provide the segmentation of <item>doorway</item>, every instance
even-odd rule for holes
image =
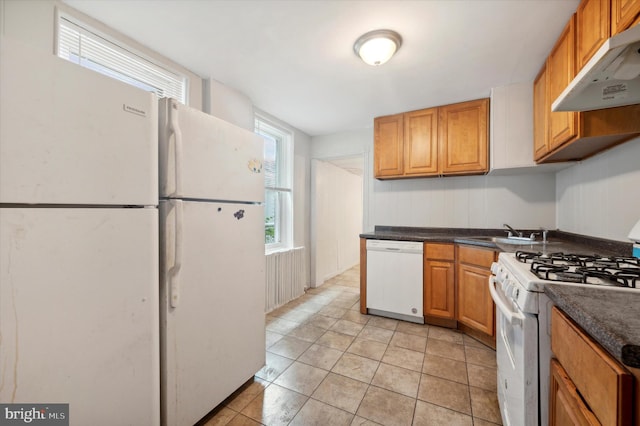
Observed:
[[[362,231],[363,217],[363,179],[364,157],[360,155],[327,159],[312,159],[311,170],[311,287],[318,287],[329,279],[346,271],[359,263],[359,235]]]

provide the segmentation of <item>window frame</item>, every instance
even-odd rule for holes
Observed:
[[[267,194],[271,192],[278,194],[276,205],[275,235],[279,236],[279,241],[272,243],[265,242],[265,249],[266,253],[293,248],[293,133],[288,129],[274,122],[261,114],[256,113],[254,119],[255,133],[263,137],[268,137],[277,141],[277,147],[276,151],[279,181],[270,187],[265,179],[265,210],[268,197]],[[266,235],[266,220],[265,222],[265,239]]]
[[[62,59],[138,88],[155,93],[160,99],[165,93],[187,106],[189,100],[189,77],[172,66],[146,55],[118,38],[97,29],[88,23],[66,11],[55,8],[54,42],[54,54]],[[61,48],[63,37],[61,29],[63,25],[85,37],[93,46],[98,46],[98,53],[105,56],[109,56],[109,52],[114,52],[131,64],[137,66],[138,70],[120,70],[109,67],[114,63],[113,56],[103,62],[96,57],[85,58],[79,55],[77,60],[63,54]],[[166,85],[151,80],[150,74],[161,75],[159,78],[171,82]],[[180,88],[181,96],[171,95],[177,93],[170,89],[171,84]],[[146,69],[146,73],[139,70]],[[70,25],[65,25],[65,21]]]

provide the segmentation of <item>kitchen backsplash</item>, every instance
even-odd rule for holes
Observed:
[[[555,173],[503,176],[476,176],[384,181],[372,180],[369,226],[379,225],[425,227],[501,228],[505,222],[517,228],[536,228],[541,226],[555,229]]]

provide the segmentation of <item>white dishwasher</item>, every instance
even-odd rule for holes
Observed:
[[[417,323],[424,323],[423,310],[423,243],[419,242],[382,240],[367,240],[366,246],[367,250],[366,305],[369,313]]]

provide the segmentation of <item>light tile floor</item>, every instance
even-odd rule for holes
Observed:
[[[416,324],[359,313],[359,267],[355,267],[315,289],[311,289],[303,296],[268,314],[266,320],[266,366],[256,374],[254,380],[223,403],[206,422],[205,426],[224,425],[384,425],[391,426],[414,425],[488,425],[501,424],[496,392],[496,371],[495,352],[475,340],[453,330],[432,326]]]

